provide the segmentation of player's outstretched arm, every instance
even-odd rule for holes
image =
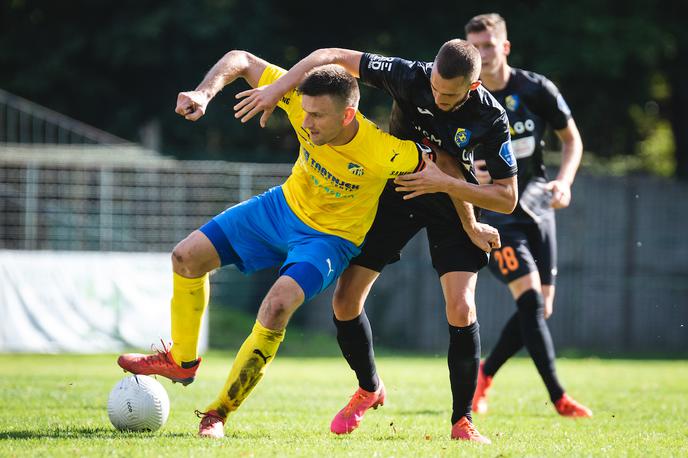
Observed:
[[[566,207],[570,204],[571,196],[571,188],[582,157],[583,147],[581,138],[576,125],[573,119],[569,119],[568,124],[564,129],[557,130],[556,133],[562,143],[562,160],[559,172],[556,179],[548,183],[548,187],[552,192],[552,207],[557,209]]]
[[[263,112],[259,124],[264,127],[279,101],[284,95],[297,87],[307,72],[316,67],[329,64],[339,64],[355,77],[359,77],[359,67],[363,53],[359,51],[336,48],[324,48],[316,50],[293,66],[288,72],[272,84],[238,93],[235,98],[242,99],[235,107],[235,118],[241,118],[241,122],[246,122],[259,113]]]
[[[191,121],[195,121],[202,117],[210,100],[226,86],[230,84],[238,78],[243,78],[253,87],[257,86],[261,76],[268,64],[267,62],[246,51],[234,50],[225,54],[212,68],[194,91],[179,92],[175,112]]]
[[[403,175],[396,178],[395,183],[399,186],[395,189],[400,192],[409,192],[403,199],[410,199],[427,193],[444,192],[452,196],[480,207],[502,213],[511,213],[514,209],[518,200],[517,176],[495,180],[491,184],[483,185],[475,185],[448,175],[440,170],[431,160],[425,159],[426,167],[421,171],[413,174]]]

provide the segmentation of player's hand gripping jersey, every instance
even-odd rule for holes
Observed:
[[[362,57],[359,71],[361,80],[365,83],[387,91],[395,100],[390,119],[390,133],[398,137],[418,141],[428,140],[444,149],[462,163],[464,175],[469,182],[478,184],[473,172],[473,151],[478,145],[482,147],[490,174],[495,179],[508,178],[517,174],[516,163],[511,146],[508,121],[505,111],[486,89],[479,87],[470,93],[469,98],[458,108],[450,112],[444,112],[436,107],[431,89],[430,78],[433,64],[429,62],[412,61],[366,53]]]
[[[543,161],[544,136],[548,123],[555,131],[566,127],[571,116],[571,111],[556,86],[544,76],[512,67],[506,88],[492,93],[505,109],[510,122],[512,143],[518,167],[519,197],[519,206],[513,215],[516,219],[531,218],[537,221],[542,213],[552,211],[550,204],[551,197],[545,187],[547,181],[545,167]],[[513,219],[507,216],[490,213],[490,221]],[[478,156],[482,157],[483,151],[478,151]]]
[[[418,170],[424,165],[422,153],[430,150],[411,141],[400,140],[382,131],[360,113],[355,114],[360,126],[356,135],[347,145],[333,146],[328,145],[316,146],[310,140],[310,133],[301,126],[305,115],[301,105],[301,95],[295,90],[286,94],[278,104],[287,114],[301,145],[298,159],[295,163],[291,174],[282,187],[289,207],[305,224],[319,231],[339,236],[356,244],[361,244],[374,219],[377,210],[379,197],[388,179]],[[259,86],[270,84],[287,72],[277,66],[268,66],[261,77]]]

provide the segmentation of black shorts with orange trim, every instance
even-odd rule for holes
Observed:
[[[487,223],[494,226],[499,230],[502,247],[498,250],[493,250],[489,265],[490,269],[497,278],[507,284],[532,272],[538,272],[542,285],[554,285],[557,273],[557,259],[556,228],[554,211],[550,211],[542,216],[539,223],[525,220],[514,221],[504,224],[497,224],[496,220],[488,219]]]

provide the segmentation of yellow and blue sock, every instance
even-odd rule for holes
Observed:
[[[203,314],[209,302],[209,274],[196,278],[185,278],[173,272],[173,295],[171,303],[172,338],[173,344],[171,351],[173,359],[180,365],[195,362],[198,357],[197,348]]]
[[[217,399],[207,407],[206,411],[216,410],[220,416],[225,417],[230,413],[238,409],[241,404],[247,397],[263,376],[269,363],[273,360],[279,347],[285,336],[285,330],[271,330],[263,327],[257,319],[250,335],[244,342],[237,354],[226,382]]]

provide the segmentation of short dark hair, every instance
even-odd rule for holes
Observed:
[[[468,79],[472,82],[478,80],[481,67],[481,59],[479,51],[473,45],[466,41],[461,39],[454,39],[445,43],[438,52],[434,62],[434,67],[442,78],[447,79],[453,79],[462,76]]]
[[[308,72],[299,86],[298,90],[301,94],[310,96],[329,95],[334,97],[342,101],[347,106],[357,107],[360,97],[359,87],[354,77],[350,74],[341,66],[335,64],[331,64],[317,67]]]
[[[489,13],[483,14],[474,17],[466,24],[465,29],[466,36],[470,33],[476,33],[485,31],[489,31],[505,39],[507,38],[507,32],[505,19],[500,15],[496,13]]]

